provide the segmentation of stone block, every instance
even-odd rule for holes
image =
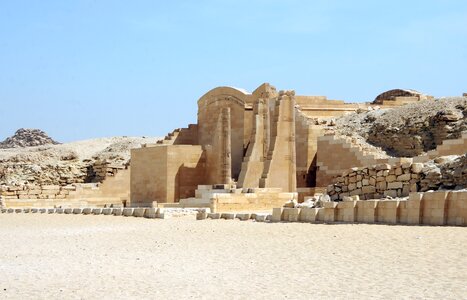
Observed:
[[[63,214],[64,213],[64,209],[62,208],[57,208],[56,211],[57,214]]]
[[[133,215],[135,217],[144,217],[145,212],[146,208],[134,208]]]
[[[284,220],[290,222],[298,222],[299,218],[300,210],[299,208],[285,208],[284,211]]]
[[[391,169],[391,165],[387,164],[379,164],[375,166],[376,171],[385,170],[389,170]]]
[[[446,225],[447,221],[448,207],[448,203],[447,201],[449,193],[448,191],[438,191],[434,192],[423,193],[422,204],[422,208],[421,219],[423,224],[434,225],[439,226]]]
[[[422,220],[422,205],[423,193],[412,193],[409,195],[409,199],[407,202],[407,224],[421,224]]]
[[[23,213],[23,209],[19,208],[18,208],[13,211],[16,213]]]
[[[396,175],[400,175],[403,174],[403,171],[401,167],[396,167],[394,170],[394,174]]]
[[[397,190],[386,190],[385,192],[384,190],[384,195],[385,197],[389,197],[396,198],[397,196]]]
[[[251,214],[247,213],[237,213],[236,215],[236,219],[237,218],[242,221],[246,221],[250,219],[251,218]]]
[[[208,213],[205,211],[199,211],[196,215],[196,220],[205,220],[207,217]]]
[[[394,175],[390,175],[386,177],[386,182],[388,182],[388,183],[396,181],[396,178],[398,178]]]
[[[273,212],[271,221],[274,222],[278,222],[282,221],[283,213],[284,209],[282,207],[280,208],[273,208]]]
[[[403,183],[401,182],[390,182],[392,183],[388,183],[387,188],[388,189],[402,189],[403,187]]]
[[[72,210],[73,214],[82,214],[83,210],[82,208],[75,208]]]
[[[220,219],[221,217],[221,213],[208,213],[208,216],[206,216],[210,219],[214,219],[212,220],[216,219]]]
[[[92,212],[92,208],[83,208],[82,210],[82,214],[86,215],[90,215]]]
[[[410,181],[411,178],[411,174],[404,174],[397,176],[397,181]]]
[[[421,173],[424,167],[424,164],[422,163],[413,163],[411,167],[412,174],[413,173],[417,174]]]
[[[354,190],[349,193],[351,195],[349,196],[361,195],[363,194],[362,189],[358,189]]]
[[[336,221],[345,222],[355,222],[356,220],[356,205],[357,201],[348,201],[344,202],[340,202],[337,207],[337,214]]]
[[[378,205],[378,222],[380,222],[388,224],[397,224],[398,222],[398,210],[400,201],[398,200],[383,200],[385,201],[380,201]]]
[[[299,219],[299,221],[304,222],[316,222],[319,209],[320,208],[302,208],[300,212]]]
[[[377,182],[376,187],[379,190],[383,191],[387,189],[387,183],[384,181],[380,181],[382,182]]]
[[[267,218],[268,215],[266,214],[256,214],[255,217],[254,221],[255,220],[257,222],[265,222]]]
[[[170,216],[166,214],[164,210],[164,208],[159,208],[157,211],[157,213],[156,218],[161,219],[165,219],[169,217]]]
[[[123,210],[123,208],[113,208],[112,210],[112,214],[115,216],[122,216]]]
[[[102,214],[105,215],[112,215],[113,209],[111,208],[103,208],[102,210]]]
[[[377,209],[379,200],[368,200],[364,201],[357,201],[356,206],[356,211],[357,215],[355,219],[359,222],[364,223],[375,223],[377,219]]]
[[[123,210],[122,215],[127,217],[132,216],[133,216],[134,210],[134,208],[130,208],[126,207],[128,208],[123,208]]]
[[[38,213],[39,211],[39,209],[37,208],[31,208],[31,213]]]
[[[49,214],[53,214],[56,213],[56,209],[55,208],[51,208],[47,210],[48,215]]]
[[[324,211],[323,220],[325,222],[335,222],[336,220],[336,215],[337,211],[335,207],[338,206],[336,205],[336,206],[324,207]],[[337,205],[337,202],[335,202],[336,203]]]
[[[102,214],[102,210],[104,209],[101,208],[93,208],[92,210],[92,214],[94,215],[98,215]]]
[[[154,207],[150,207],[152,208],[146,208],[144,213],[144,217],[147,218],[153,219],[157,217],[158,212],[158,208]]]
[[[222,213],[221,216],[221,218],[227,220],[231,220],[235,219],[235,213]]]
[[[48,212],[48,209],[44,208],[40,208],[42,209],[39,209],[39,213],[44,214]]]
[[[23,211],[23,213],[30,213],[30,208],[24,208]]]
[[[362,189],[362,193],[365,194],[372,194],[376,192],[376,188],[373,186],[364,186]]]

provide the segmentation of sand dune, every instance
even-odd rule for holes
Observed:
[[[467,232],[466,228],[446,227],[424,227],[369,225],[322,225],[291,223],[274,224],[218,220],[195,221],[192,217],[157,220],[106,216],[58,215],[4,215],[0,216],[1,237],[0,250],[0,297],[4,299],[56,299],[60,298],[107,299],[140,298],[151,299],[174,298],[295,299],[402,299],[467,299]]]

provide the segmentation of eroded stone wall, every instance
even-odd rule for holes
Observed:
[[[467,154],[457,157],[443,157],[424,163],[403,162],[397,165],[381,164],[362,168],[355,167],[345,172],[340,176],[333,179],[334,183],[328,186],[327,191],[332,200],[343,200],[345,197],[357,195],[364,199],[377,199],[387,197],[407,197],[409,193],[413,192],[443,189],[455,189],[467,188]]]

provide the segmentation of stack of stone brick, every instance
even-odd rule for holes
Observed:
[[[344,172],[342,175],[333,179],[334,184],[327,186],[327,192],[333,200],[343,200],[344,197],[358,195],[362,199],[377,199],[387,197],[407,197],[410,192],[424,192],[429,190],[450,189],[458,189],[467,188],[467,154],[456,156],[439,157],[434,160],[423,163],[413,163],[411,160],[403,161],[394,165],[386,164],[379,164],[368,167],[354,168]]]
[[[93,181],[96,182],[100,182],[104,181],[107,176],[115,176],[118,171],[126,168],[125,165],[118,164],[109,162],[106,160],[98,160],[93,164],[92,168],[95,176]]]
[[[3,201],[7,202],[10,200],[15,200],[47,199],[65,199],[69,195],[70,191],[75,191],[77,186],[70,185],[66,186],[52,185],[45,185],[41,186],[37,185],[24,185],[22,186],[2,186],[0,192]]]
[[[404,197],[408,196],[410,192],[415,192],[419,191],[419,184],[424,165],[420,163],[413,163],[408,162],[393,166],[386,164],[380,164],[369,167],[359,168],[353,168],[346,172],[341,176],[334,179],[334,184],[328,186],[327,191],[332,200],[343,200],[345,197],[357,195],[362,199],[377,199],[387,197]]]

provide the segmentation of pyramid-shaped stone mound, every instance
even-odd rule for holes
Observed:
[[[44,145],[59,144],[59,143],[48,136],[44,131],[37,129],[26,129],[22,128],[17,130],[13,136],[9,137],[0,143],[0,149],[15,148],[29,147],[38,146]]]

